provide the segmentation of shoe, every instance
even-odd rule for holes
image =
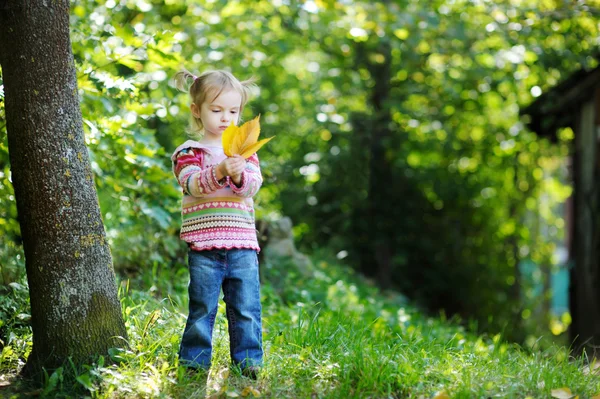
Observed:
[[[253,380],[257,380],[260,373],[260,367],[258,366],[248,366],[242,370],[242,375]]]

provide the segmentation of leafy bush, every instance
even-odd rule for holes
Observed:
[[[0,373],[5,373],[14,372],[22,367],[31,350],[32,342],[32,337],[30,320],[31,320],[29,301],[29,292],[24,278],[21,282],[12,282],[7,285],[0,285]]]

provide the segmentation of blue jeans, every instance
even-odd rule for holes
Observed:
[[[249,366],[261,366],[263,359],[260,293],[257,251],[249,249],[218,249],[207,251],[189,251],[188,257],[190,277],[189,290],[189,314],[182,339],[179,353],[180,363],[186,366],[196,368],[209,368],[211,363],[212,349],[212,336],[221,288],[223,289],[230,340],[230,353],[232,362],[243,369]]]

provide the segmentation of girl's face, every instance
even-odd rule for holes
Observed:
[[[231,89],[223,92],[211,102],[205,101],[198,110],[197,104],[192,104],[191,109],[194,116],[200,118],[204,127],[205,137],[208,139],[215,139],[220,138],[223,132],[232,122],[236,125],[239,121],[239,117],[242,99],[241,94],[235,90]]]

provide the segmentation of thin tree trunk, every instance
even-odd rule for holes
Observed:
[[[570,310],[572,318],[572,323],[570,327],[570,335],[574,343],[574,348],[577,354],[585,349],[590,359],[600,353],[600,302],[599,298],[600,270],[597,248],[594,237],[598,235],[598,195],[593,185],[598,181],[598,168],[596,164],[598,157],[594,118],[595,100],[582,104],[580,116],[576,130],[575,142],[576,152],[574,159],[575,177],[574,209],[575,237],[574,247],[575,251],[575,265],[570,274]]]
[[[392,242],[395,233],[393,215],[390,202],[392,197],[389,190],[392,184],[391,166],[385,152],[385,144],[389,145],[391,116],[385,103],[389,98],[391,74],[391,46],[383,40],[378,51],[384,56],[384,61],[379,64],[368,64],[371,75],[375,77],[375,84],[371,98],[375,113],[374,124],[372,131],[370,169],[369,200],[373,245],[375,252],[374,257],[377,267],[377,281],[382,288],[390,288],[392,279]]]
[[[25,375],[35,374],[43,367],[51,369],[61,365],[69,356],[76,364],[108,352],[109,347],[123,346],[126,333],[118,300],[110,250],[107,243],[88,155],[84,140],[76,77],[69,35],[69,2],[65,0],[45,1],[8,2],[0,8],[0,56],[5,92],[7,126],[12,177],[21,227],[31,302],[33,338],[33,348],[24,370]]]

